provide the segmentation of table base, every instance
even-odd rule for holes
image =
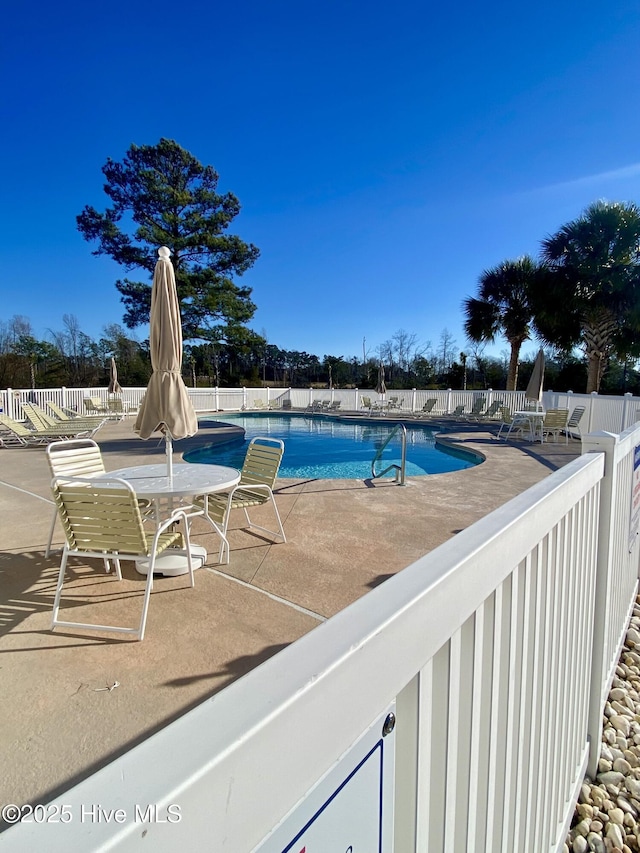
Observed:
[[[156,559],[154,567],[154,575],[169,576],[178,576],[188,573],[188,565],[186,551],[174,550],[169,553],[165,552]],[[190,550],[194,570],[201,568],[205,564],[207,557],[207,552],[205,548],[199,545],[192,545]],[[141,574],[148,575],[149,558],[143,558],[135,561],[136,571]]]

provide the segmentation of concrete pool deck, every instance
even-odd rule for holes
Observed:
[[[580,454],[580,442],[537,445],[495,441],[496,426],[429,421],[443,426],[461,444],[484,454],[486,462],[466,471],[412,478],[401,488],[389,480],[277,480],[276,499],[289,541],[274,545],[260,534],[241,529],[243,514],[236,510],[230,524],[231,564],[217,566],[218,541],[204,522],[195,520],[192,539],[208,549],[207,567],[197,572],[195,590],[188,587],[186,577],[159,578],[154,584],[144,642],[140,643],[113,635],[49,628],[60,553],[44,556],[53,510],[49,486],[50,478],[43,448],[0,448],[0,573],[2,580],[0,631],[1,712],[0,753],[0,799],[4,804],[46,802],[216,692],[446,540]],[[130,563],[124,563],[122,584],[74,560],[67,604],[82,618],[112,619],[132,625],[140,614],[142,582]],[[132,419],[106,425],[96,436],[109,471],[126,465],[163,461],[165,445],[160,440],[142,442],[132,433]],[[205,426],[193,438],[175,444],[176,455],[209,442],[211,430]],[[100,598],[100,604],[83,607],[83,592]],[[263,507],[254,517],[270,524],[270,507]],[[60,547],[63,539],[58,525],[54,542]]]

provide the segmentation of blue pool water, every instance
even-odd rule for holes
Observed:
[[[211,445],[186,453],[184,457],[186,462],[218,464],[241,468],[249,440],[257,435],[284,439],[285,451],[279,477],[325,479],[339,478],[352,479],[366,479],[371,477],[371,461],[395,426],[382,421],[345,421],[319,415],[308,417],[268,413],[217,415],[214,420],[241,426],[245,431],[245,442],[240,439],[219,445]],[[450,472],[472,467],[482,461],[478,456],[436,445],[433,430],[421,425],[407,425],[407,451],[406,474],[411,476]],[[376,467],[378,474],[391,463],[401,464],[401,437],[399,433],[387,445]],[[387,476],[394,476],[392,470]]]

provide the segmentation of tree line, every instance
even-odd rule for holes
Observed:
[[[362,358],[329,355],[319,356],[302,351],[287,350],[268,343],[241,346],[205,344],[186,344],[183,362],[183,378],[190,387],[260,387],[351,387],[374,388],[378,381],[380,363],[384,368],[385,383],[388,389],[433,388],[501,389],[506,387],[510,363],[509,352],[505,349],[499,357],[486,355],[486,344],[466,341],[466,351],[461,351],[453,335],[444,328],[437,344],[421,343],[416,333],[399,330],[369,351],[363,346]],[[0,387],[24,388],[71,387],[103,387],[108,384],[110,358],[116,358],[119,382],[124,386],[145,387],[152,372],[148,341],[138,341],[119,324],[107,324],[97,341],[84,333],[76,317],[64,314],[61,330],[51,330],[46,341],[35,338],[29,319],[20,315],[0,322]],[[577,355],[548,354],[545,387],[560,390],[582,390],[586,381],[586,365]],[[606,393],[640,393],[640,376],[632,362],[612,357],[601,390]],[[519,361],[520,386],[525,387],[533,367],[534,353]]]

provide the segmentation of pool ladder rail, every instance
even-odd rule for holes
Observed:
[[[371,464],[371,473],[373,479],[380,478],[393,469],[395,469],[395,479],[397,485],[406,485],[405,478],[407,435],[407,431],[404,424],[399,424],[390,433],[387,438],[378,450]],[[400,431],[402,432],[401,453],[401,465],[393,463],[387,466],[383,471],[376,473],[376,464],[381,458],[383,452],[390,441]]]

